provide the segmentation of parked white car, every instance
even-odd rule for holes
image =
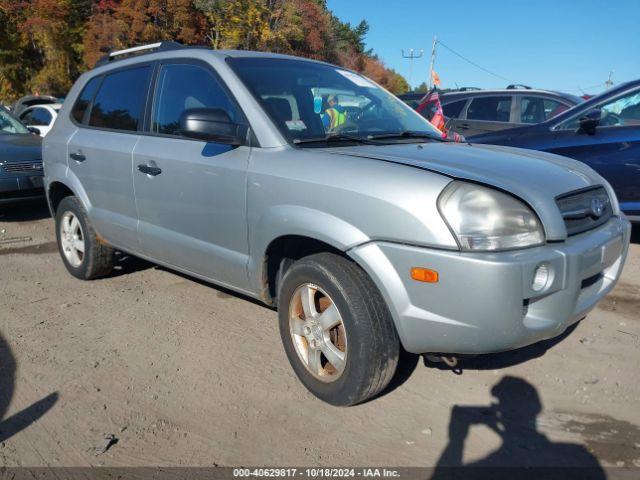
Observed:
[[[19,116],[20,120],[29,128],[36,128],[38,131],[40,136],[44,137],[51,129],[63,104],[56,103],[58,104],[44,104],[36,105],[26,108]]]

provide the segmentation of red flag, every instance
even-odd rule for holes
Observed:
[[[436,88],[434,88],[425,96],[416,110],[429,120],[432,125],[442,132],[442,138],[449,139],[458,142],[464,141],[464,137],[454,132],[449,131],[446,126],[446,121],[438,93]]]

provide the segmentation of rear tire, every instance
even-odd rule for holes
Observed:
[[[85,280],[90,280],[108,275],[113,270],[114,260],[114,253],[113,248],[99,241],[95,231],[90,222],[84,207],[77,197],[69,196],[62,199],[56,211],[55,219],[56,229],[56,235],[59,252],[65,266],[70,273],[77,278]]]
[[[295,373],[308,390],[321,400],[336,406],[348,406],[358,404],[378,394],[388,385],[396,370],[399,354],[399,340],[388,308],[376,286],[367,274],[353,262],[341,256],[330,253],[320,253],[303,258],[295,262],[286,272],[279,287],[278,306],[280,332],[285,351]]]

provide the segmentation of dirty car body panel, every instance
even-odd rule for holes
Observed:
[[[275,297],[265,284],[268,278],[266,255],[271,244],[286,236],[314,239],[352,259],[371,277],[386,302],[403,346],[410,352],[484,353],[512,349],[554,336],[584,316],[614,286],[620,274],[628,248],[630,225],[621,215],[614,194],[607,182],[584,164],[555,155],[503,147],[443,143],[434,139],[323,144],[308,149],[286,137],[283,126],[301,129],[293,108],[285,106],[286,96],[277,92],[268,94],[279,111],[269,111],[233,67],[231,59],[260,59],[266,62],[300,62],[335,69],[325,64],[272,54],[186,49],[147,54],[99,67],[83,75],[71,91],[51,132],[44,141],[47,192],[57,185],[64,185],[81,200],[101,237],[115,247],[271,303]],[[246,144],[228,150],[215,143],[153,134],[151,120],[162,64],[178,61],[201,62],[217,76],[245,118],[252,134]],[[463,182],[503,192],[530,208],[544,229],[544,242],[533,247],[503,251],[464,251],[438,207],[440,197],[452,182]],[[69,156],[80,135],[105,135],[109,132],[75,122],[69,117],[76,98],[92,78],[145,62],[152,67],[142,122],[135,132],[120,133],[118,159],[85,146],[86,161],[76,162]],[[595,228],[570,236],[557,202],[565,194],[602,187],[610,201],[608,221]],[[112,187],[133,197],[129,205],[95,186],[104,196],[96,196],[82,176],[88,174],[87,164],[112,162],[122,169],[121,178]],[[420,283],[409,277],[409,270],[415,266],[433,268],[441,274],[439,283]],[[553,273],[542,290],[534,292],[529,289],[535,269],[544,262]],[[163,170],[157,177],[138,170],[142,164]],[[424,121],[418,114],[398,102],[401,114]],[[119,208],[128,205],[126,216]],[[278,123],[283,112],[289,117]],[[370,82],[360,77],[353,82]]]

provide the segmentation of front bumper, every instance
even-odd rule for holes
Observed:
[[[610,221],[596,229],[570,237],[566,241],[523,250],[493,253],[475,253],[440,250],[385,242],[373,242],[354,248],[348,252],[373,278],[389,306],[404,348],[413,353],[435,352],[479,354],[510,350],[559,335],[568,327],[585,316],[614,286],[620,275],[628,250],[631,226],[625,218],[613,217]],[[412,280],[409,275],[411,267],[424,267],[439,271],[439,282],[423,283]],[[545,287],[537,293],[531,289],[535,269],[543,262],[550,266],[551,276]]]
[[[0,177],[0,205],[10,204],[24,202],[41,199],[44,197],[43,178],[42,174],[38,175],[23,175]]]

